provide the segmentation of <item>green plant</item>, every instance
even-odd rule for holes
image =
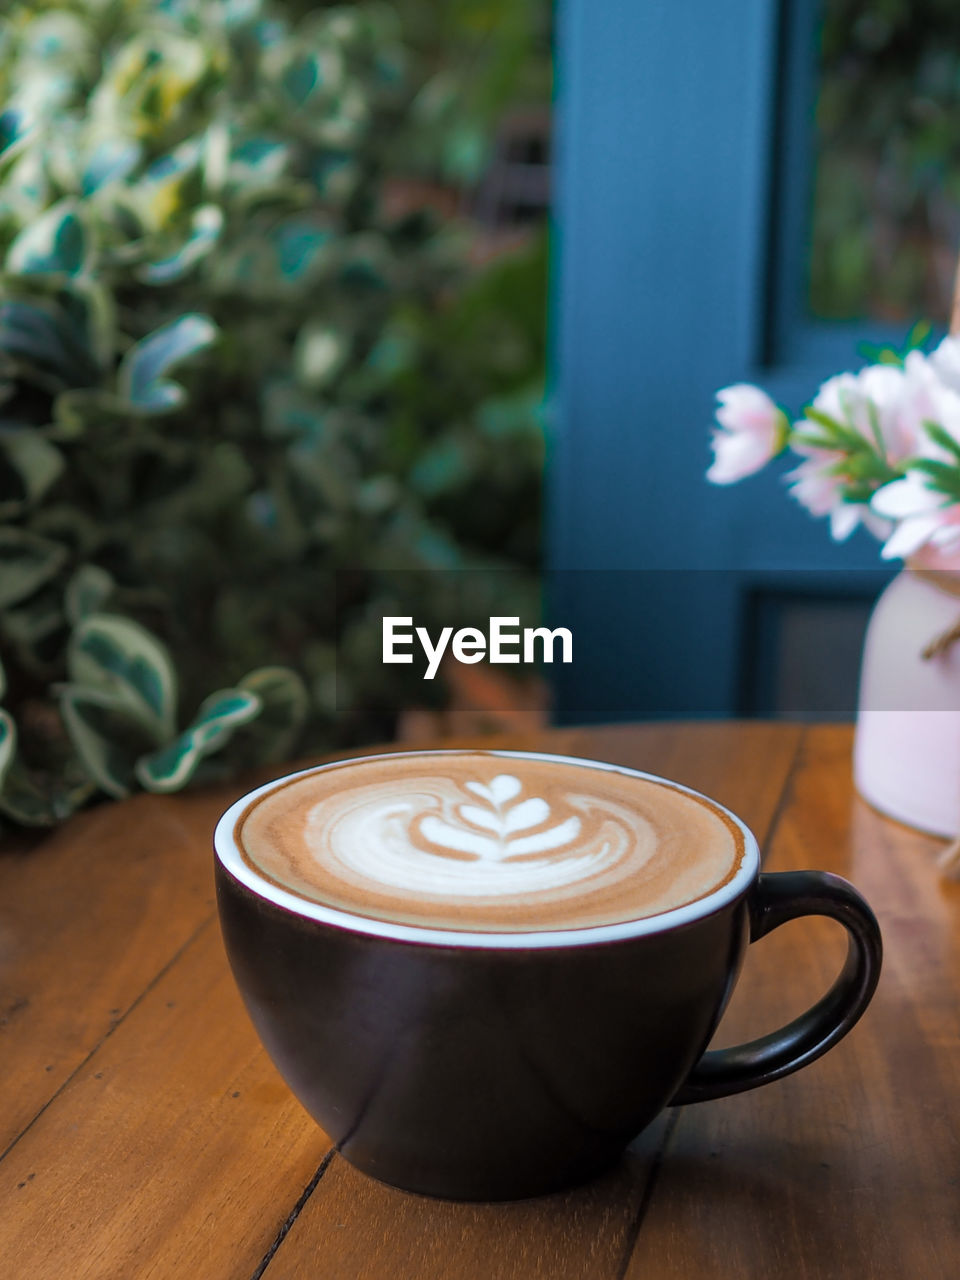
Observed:
[[[417,84],[393,10],[375,5],[315,9],[293,25],[283,5],[250,0],[39,0],[14,5],[0,25],[0,332],[0,689],[0,812],[21,824],[52,824],[97,792],[118,796],[137,786],[162,791],[311,748],[387,734],[399,704],[422,687],[413,672],[379,665],[379,619],[384,612],[415,613],[429,626],[457,607],[463,569],[519,569],[518,600],[534,599],[541,441],[537,410],[542,362],[542,321],[526,299],[543,296],[544,248],[474,278],[466,269],[462,229],[438,226],[423,212],[392,215],[384,186],[416,120]]]
[[[811,228],[810,294],[814,312],[829,318],[880,317],[901,323],[920,314],[944,318],[949,308],[960,222],[957,211],[960,189],[957,166],[960,131],[960,55],[955,6],[951,0],[826,0],[822,10],[817,112],[818,156]]]

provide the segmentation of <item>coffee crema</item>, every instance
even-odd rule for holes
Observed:
[[[515,932],[585,928],[640,919],[666,912],[709,895],[732,878],[743,859],[743,832],[718,806],[665,783],[562,760],[474,751],[434,751],[345,762],[290,779],[255,799],[237,823],[237,844],[245,861],[262,877],[301,898],[355,915],[401,924],[464,931]]]

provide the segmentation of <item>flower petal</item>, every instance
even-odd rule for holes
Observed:
[[[883,559],[906,558],[912,554],[929,541],[930,537],[940,527],[939,522],[932,514],[904,520],[899,524],[883,547],[881,554]]]
[[[830,514],[830,521],[831,535],[835,541],[844,541],[849,538],[860,523],[863,504],[843,502],[834,507]]]
[[[707,479],[714,484],[730,484],[760,470],[770,458],[770,452],[764,441],[750,435],[718,430],[713,437],[712,443],[716,459],[707,472]]]
[[[935,371],[939,379],[944,386],[956,392],[960,392],[960,336],[954,335],[947,335],[928,358],[929,364]]]
[[[943,507],[943,496],[929,488],[918,472],[910,471],[903,479],[891,482],[878,489],[871,500],[872,509],[883,517],[901,520]]]

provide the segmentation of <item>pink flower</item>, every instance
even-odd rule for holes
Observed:
[[[872,500],[870,508],[880,516],[895,522],[895,527],[885,543],[882,553],[884,559],[907,558],[932,565],[948,563],[960,554],[960,506],[954,498],[934,487],[924,473],[910,468],[909,460],[906,477],[879,488]],[[932,440],[925,424],[934,423],[960,444],[960,339],[949,337],[928,357],[913,351],[906,358],[904,372],[909,391],[904,400],[905,412],[915,422],[916,438],[913,455],[958,466],[956,454]]]
[[[748,384],[736,384],[718,392],[719,407],[716,416],[721,428],[712,437],[715,459],[707,474],[707,479],[716,484],[730,484],[758,471],[783,448],[786,434],[786,421],[782,412],[771,398],[758,387]]]
[[[944,353],[948,342],[958,346],[960,342],[956,339],[946,339],[929,358],[917,351],[909,353],[904,366],[905,392],[900,408],[905,419],[909,419],[914,438],[910,453],[940,458],[945,456],[942,450],[930,440],[924,424],[932,421],[943,427],[954,439],[960,441],[960,351]],[[955,386],[943,373],[953,376],[946,355],[957,361]]]
[[[814,409],[860,435],[891,464],[895,465],[915,451],[920,421],[905,407],[908,384],[904,371],[897,366],[869,366],[858,374],[842,373],[824,383],[813,403]],[[829,516],[832,537],[837,541],[846,540],[861,523],[879,538],[884,538],[890,533],[890,524],[872,511],[867,502],[846,500],[851,481],[844,467],[848,455],[840,448],[825,448],[796,441],[791,446],[805,460],[785,477],[792,496],[814,516]],[[795,430],[807,433],[818,431],[816,423],[803,420],[795,424]]]
[[[873,496],[872,508],[882,516],[897,522],[894,531],[882,548],[882,558],[887,559],[911,557],[925,547],[945,555],[960,551],[960,505],[947,495],[930,487],[920,473],[911,470],[904,478],[884,486]]]
[[[859,395],[853,415],[856,429],[875,444],[878,433],[887,461],[895,466],[915,452],[921,437],[922,417],[930,398],[931,385],[924,368],[875,365],[863,369],[857,377]]]
[[[844,500],[842,477],[830,473],[830,462],[842,460],[843,454],[817,451],[817,456],[809,458],[786,476],[792,496],[814,516],[829,516],[831,535],[835,541],[845,541],[861,523],[879,538],[886,537],[890,530],[890,525],[872,512],[868,504],[851,502]]]
[[[907,368],[890,365],[868,366],[855,375],[848,373],[840,374],[824,383],[813,403],[813,407],[856,432],[881,452],[888,462],[896,464],[915,452],[918,445],[923,412],[931,401],[933,383],[939,385],[933,372],[915,364]]]
[[[729,484],[760,469],[788,443],[801,461],[786,477],[792,496],[814,516],[828,517],[833,538],[842,541],[862,524],[884,543],[883,558],[902,557],[939,563],[960,562],[960,380],[960,335],[946,338],[931,355],[910,351],[902,364],[879,364],[828,379],[821,387],[805,419],[794,424],[792,433],[785,417],[768,395],[752,385],[738,384],[719,392],[718,429],[713,438],[715,460],[707,475],[713,483]]]
[[[953,391],[960,393],[960,335],[947,335],[927,359],[942,384]],[[914,353],[907,357],[908,363]]]
[[[831,516],[831,534],[838,540],[842,540],[852,532],[858,522],[855,517],[851,525],[842,508],[853,505],[844,503],[844,479],[837,469],[842,465],[845,455],[839,451],[822,449],[794,441],[792,450],[806,459],[799,466],[784,475],[792,496],[815,517]],[[796,424],[797,429],[802,429],[808,424],[801,422]]]

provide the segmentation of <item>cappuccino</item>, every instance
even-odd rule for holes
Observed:
[[[743,833],[720,807],[667,783],[565,760],[479,751],[432,751],[346,762],[293,777],[255,798],[237,824],[237,841],[243,858],[259,876],[304,899],[355,915],[414,926],[481,932],[519,932],[585,928],[654,916],[705,897],[732,879],[743,857]]]

